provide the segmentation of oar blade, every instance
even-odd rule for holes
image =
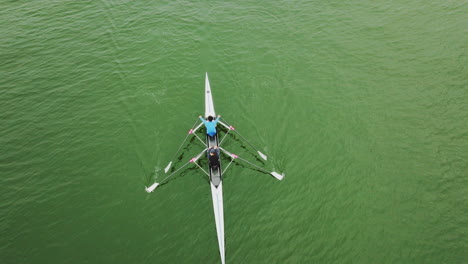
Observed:
[[[167,173],[168,172],[172,164],[172,161],[165,167],[164,172]]]
[[[267,156],[259,151],[257,151],[257,152],[261,158],[265,160],[266,161],[267,160]]]
[[[276,179],[281,180],[283,179],[285,175],[284,173],[282,174],[280,174],[276,172],[271,172],[270,174],[276,178]]]
[[[156,188],[157,187],[159,186],[159,183],[155,183],[149,187],[145,187],[146,192],[150,193],[153,192]]]

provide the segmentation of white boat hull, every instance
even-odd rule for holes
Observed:
[[[215,178],[212,171],[209,167],[210,173],[210,182],[214,212],[216,227],[219,249],[222,264],[225,264],[224,224],[223,196],[222,191],[222,178],[221,165]],[[211,89],[207,73],[206,72],[205,87],[205,119],[209,116],[216,117],[212,96]],[[207,136],[207,146],[217,145],[217,134],[213,140],[210,145],[210,140]],[[210,150],[207,150],[207,155],[209,155],[208,152]]]
[[[211,188],[212,196],[214,212],[216,225],[217,236],[218,238],[219,250],[221,258],[221,263],[224,264],[225,262],[224,229],[224,217],[223,206],[222,183],[221,183],[216,187],[211,183],[210,182]]]
[[[206,72],[205,87],[205,118],[209,117],[207,116],[212,116],[214,119],[216,116],[212,96],[210,85],[208,77],[208,75]]]

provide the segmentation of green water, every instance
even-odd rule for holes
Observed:
[[[203,173],[191,167],[149,195],[143,188],[165,177],[163,170],[198,115],[203,114],[204,73],[209,73],[217,112],[268,155],[270,160],[262,164],[234,138],[227,139],[225,147],[269,169],[287,173],[283,182],[239,164],[232,165],[224,179],[226,263],[468,263],[468,73],[467,1],[412,1],[3,1],[0,5],[0,239],[0,264],[21,263],[220,263],[209,184]],[[183,161],[199,153],[200,144],[195,141],[185,147]]]

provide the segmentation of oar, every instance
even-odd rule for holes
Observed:
[[[256,168],[266,173],[270,174],[276,178],[276,179],[281,180],[284,178],[285,174],[280,174],[277,172],[273,171],[271,172],[248,161],[240,157],[235,154],[231,153],[224,149],[220,147],[221,150],[234,159],[239,159]]]
[[[197,119],[190,130],[189,131],[186,137],[182,143],[179,147],[177,151],[174,155],[173,157],[167,166],[165,167],[164,171],[166,174],[169,170],[172,164],[172,162],[177,155],[189,136],[194,133],[193,129],[198,121],[198,119]]]
[[[195,157],[191,159],[186,163],[178,169],[159,182],[160,183],[156,182],[149,187],[145,187],[146,192],[150,193],[151,192],[152,192],[159,186],[161,182],[163,182],[178,172],[186,166],[191,163],[195,163],[202,155],[206,150],[205,148],[204,150]]]
[[[255,150],[256,150],[260,157],[266,161],[267,160],[267,156],[261,152],[239,133],[233,126],[229,125],[223,117],[223,121],[227,123],[225,125],[223,122],[219,122],[230,130],[234,131],[237,134],[247,143]]]

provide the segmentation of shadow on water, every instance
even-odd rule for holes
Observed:
[[[246,164],[242,163],[240,163],[236,160],[235,159],[232,163],[231,168],[234,164],[237,168],[238,167],[245,169],[249,169],[249,170],[257,172],[262,174],[269,175],[269,173],[267,173],[261,170],[255,168]],[[231,160],[226,158],[222,160],[227,160],[225,161],[226,163],[224,164],[228,164]],[[223,177],[224,179],[229,178],[224,175],[224,173],[223,172]],[[274,177],[270,175],[270,176],[274,178]]]
[[[201,142],[194,137],[192,137],[184,148],[183,148],[181,153],[176,157],[176,161],[174,161],[174,163],[170,171],[171,173],[175,171],[177,163],[178,164],[184,161],[187,154],[190,150],[196,147],[201,145]],[[194,157],[200,153],[204,148],[204,146],[201,146],[196,154],[193,154],[193,158]],[[187,162],[190,160],[188,159],[185,161]],[[194,142],[198,143],[199,144],[194,144]]]
[[[249,156],[259,162],[263,165],[265,165],[265,164],[264,160],[260,159],[255,153],[257,152],[249,146],[245,144],[245,143],[243,140],[239,139],[237,135],[233,133],[229,133],[223,143],[225,143],[227,139],[233,141],[238,144],[237,145],[245,151],[246,154],[247,152]],[[226,133],[227,129],[224,128],[222,131]],[[243,154],[242,157],[244,157]]]

